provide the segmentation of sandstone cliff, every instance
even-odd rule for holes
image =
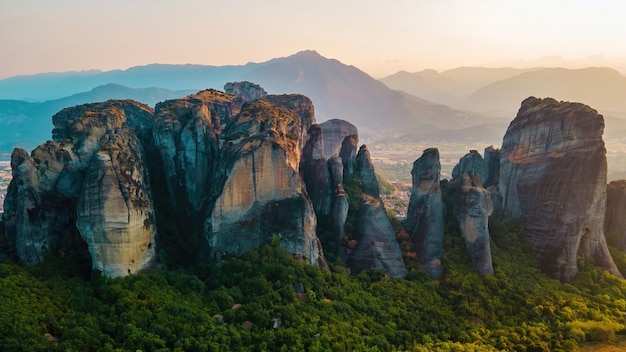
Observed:
[[[118,215],[123,211],[116,205],[125,204],[136,194],[150,194],[147,172],[137,171],[142,151],[135,148],[140,144],[139,139],[148,137],[153,121],[153,112],[149,107],[132,101],[109,101],[102,103],[89,104],[65,109],[53,116],[53,140],[36,148],[29,157],[27,152],[17,149],[13,153],[13,178],[4,215],[9,237],[21,262],[29,265],[42,261],[45,254],[68,256],[87,256],[85,242],[80,240],[81,235],[87,242],[116,243],[117,233],[125,226],[118,222],[114,230],[102,217],[109,209]],[[143,229],[144,219],[152,216],[149,199],[140,207],[143,218],[134,220],[142,226],[127,222],[125,232],[127,247],[120,249],[123,253],[102,258],[96,246],[88,245],[93,268],[106,271],[110,267],[125,267],[108,273],[112,276],[127,275],[129,268],[132,272],[145,266],[129,266],[128,261],[134,260],[138,263],[151,262],[154,253],[149,251],[140,255],[134,253],[135,249],[154,242],[154,230],[150,231],[147,241]],[[103,173],[90,171],[102,163],[101,154],[102,150],[111,150],[117,157],[106,169],[106,185],[116,193],[105,192],[107,196],[89,186],[101,181]],[[94,210],[99,209],[101,217],[84,222],[80,233],[77,227],[77,217],[84,215],[75,207],[84,194],[90,194],[88,208]]]
[[[604,230],[608,244],[616,247],[623,252],[626,252],[626,180],[617,180],[609,183],[607,187],[607,193],[606,210],[604,226]]]
[[[403,260],[401,250],[392,227],[387,216],[386,211],[379,194],[379,186],[375,176],[375,171],[370,159],[370,155],[365,145],[362,145],[356,158],[355,172],[360,184],[360,194],[358,210],[356,221],[356,232],[347,249],[346,262],[354,275],[363,270],[370,269],[386,269],[388,274],[393,277],[404,277],[408,273]]]
[[[616,275],[621,276],[614,264],[607,248],[603,229],[606,204],[606,177],[607,166],[605,146],[602,137],[604,126],[604,118],[594,110],[582,104],[556,101],[550,98],[542,99],[531,97],[522,102],[517,116],[510,125],[504,138],[500,158],[500,177],[499,188],[503,198],[503,209],[508,216],[519,219],[524,227],[529,241],[540,259],[542,269],[552,277],[566,282],[571,280],[578,274],[577,259],[585,258]]]
[[[92,261],[92,268],[103,272],[106,276],[115,277],[133,274],[150,267],[155,262],[156,234],[155,219],[148,172],[142,147],[137,137],[128,132],[117,132],[94,157],[87,170],[76,210],[77,216],[76,225],[88,246]]]
[[[462,158],[453,170],[451,184],[456,195],[455,204],[455,209],[461,232],[466,244],[474,269],[481,275],[494,274],[491,253],[488,220],[493,211],[493,205],[490,193],[481,185],[485,178],[485,164],[484,160],[477,151],[473,150]]]
[[[220,196],[217,200],[209,222],[211,227],[207,233],[211,253],[241,254],[264,243],[269,242],[274,235],[281,235],[281,246],[293,254],[303,257],[313,264],[325,266],[325,261],[316,232],[316,219],[311,202],[307,195],[305,185],[298,173],[298,166],[300,162],[300,144],[303,128],[306,124],[299,115],[263,100],[258,100],[246,105],[232,123],[225,128],[222,134],[224,167],[228,176]]]
[[[444,208],[440,186],[440,176],[441,168],[438,148],[425,149],[420,158],[413,163],[412,173],[412,184],[410,200],[407,212],[406,229],[410,236],[422,266],[432,278],[437,279],[444,273],[441,261],[444,253]]]
[[[267,96],[267,92],[259,85],[248,81],[241,82],[229,82],[225,84],[224,88],[224,92],[232,95],[241,97],[246,101],[251,101],[264,98]]]

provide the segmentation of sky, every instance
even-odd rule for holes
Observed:
[[[523,1],[493,0],[320,0],[312,1],[290,0],[231,0],[225,1],[181,0],[0,0],[0,79],[11,76],[47,72],[124,69],[129,67],[154,63],[224,65],[236,65],[288,56],[302,50],[315,50],[325,57],[337,59],[346,64],[353,65],[378,78],[403,70],[413,72],[428,68],[441,70],[464,66],[611,66],[626,72],[626,2],[619,0],[527,0]]]

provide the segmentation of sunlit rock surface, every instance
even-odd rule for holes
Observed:
[[[90,104],[64,109],[53,116],[53,140],[39,146],[30,155],[22,150],[16,150],[12,159],[14,174],[5,205],[5,212],[4,216],[9,240],[14,247],[20,262],[30,265],[40,262],[46,254],[84,258],[88,257],[86,245],[81,239],[76,223],[77,217],[76,204],[84,189],[85,175],[95,157],[104,146],[122,130],[132,131],[133,135],[146,136],[151,128],[153,120],[153,110],[146,106],[132,101],[112,101]]]
[[[155,262],[156,230],[148,171],[145,165],[143,149],[137,137],[130,133],[118,132],[103,147],[92,160],[86,174],[76,210],[77,214],[77,226],[83,239],[87,243],[92,259],[92,268],[101,271],[106,276],[115,277],[133,274],[150,267]]]
[[[602,137],[604,126],[603,117],[590,107],[579,103],[559,102],[551,98],[541,99],[532,97],[523,101],[516,118],[511,123],[503,140],[500,158],[500,177],[499,188],[503,198],[503,209],[506,215],[518,219],[525,228],[527,238],[539,258],[542,269],[550,276],[565,282],[572,280],[578,273],[577,260],[586,258],[615,275],[621,276],[608,251],[603,229],[606,204],[607,163],[605,146]]]

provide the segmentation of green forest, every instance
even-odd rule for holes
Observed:
[[[406,279],[391,279],[381,271],[366,271],[352,277],[337,260],[326,270],[297,261],[280,247],[278,239],[240,258],[192,269],[162,269],[123,278],[108,279],[95,272],[88,277],[81,275],[72,264],[53,257],[38,266],[26,268],[9,261],[0,264],[0,350],[5,351],[387,351],[401,350],[424,351],[572,351],[587,343],[606,344],[619,339],[624,332],[624,313],[626,309],[626,282],[582,261],[579,277],[571,283],[563,284],[542,274],[524,241],[520,226],[491,217],[490,224],[495,275],[481,277],[472,270],[464,243],[452,222],[447,229],[443,279],[434,281],[421,269],[404,232],[397,232],[411,272]],[[614,250],[613,255],[620,269],[626,272],[626,256]]]

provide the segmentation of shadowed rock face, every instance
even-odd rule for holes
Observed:
[[[361,184],[361,192],[357,217],[356,236],[354,240],[357,244],[352,248],[348,248],[346,262],[354,275],[363,270],[370,269],[386,269],[388,274],[393,277],[403,277],[407,275],[407,271],[403,261],[401,249],[396,239],[395,233],[389,221],[379,193],[379,186],[375,176],[375,172],[366,146],[362,145],[356,158],[355,174],[359,176]]]
[[[495,214],[501,215],[502,211],[502,198],[498,187],[500,175],[500,150],[491,146],[484,149],[485,174],[485,180],[483,186],[490,194]]]
[[[438,149],[431,148],[425,150],[420,158],[414,162],[412,172],[412,183],[411,196],[407,212],[406,229],[419,256],[420,263],[433,279],[439,279],[443,273],[441,260],[444,253],[444,209],[440,186],[440,174],[441,168]]]
[[[465,241],[474,269],[481,275],[494,274],[490,246],[490,237],[488,227],[488,219],[493,211],[493,205],[490,193],[480,184],[484,177],[485,164],[483,159],[477,151],[473,150],[462,158],[453,170],[451,184],[456,193],[455,212],[459,222],[461,233]]]
[[[345,226],[349,209],[349,202],[343,184],[343,163],[341,157],[333,156],[328,162],[328,167],[330,171],[330,180],[333,193],[333,197],[331,213],[333,229],[337,235],[337,241],[343,240],[345,236]]]
[[[30,157],[24,150],[15,149],[13,159],[14,173],[4,217],[7,224],[7,231],[15,247],[16,254],[22,263],[31,265],[41,261],[46,253],[55,255],[84,257],[87,250],[76,225],[77,215],[76,204],[92,183],[104,175],[98,173],[94,174],[88,171],[100,163],[99,153],[104,149],[114,150],[117,155],[124,156],[143,152],[133,150],[139,143],[138,139],[147,136],[152,125],[153,113],[149,107],[132,101],[110,101],[102,103],[88,104],[63,110],[53,117],[54,128],[53,133],[54,140],[37,147]],[[89,209],[102,211],[106,204],[122,204],[134,193],[149,194],[149,182],[143,182],[147,175],[143,171],[136,173],[134,168],[143,165],[137,161],[140,156],[134,159],[118,158],[107,171],[114,178],[108,177],[106,182],[112,188],[116,188],[118,193],[112,194],[106,199],[95,193],[91,193]],[[113,233],[97,218],[89,220],[89,228],[99,228],[99,242],[115,242]],[[126,231],[128,247],[137,247],[135,227]],[[94,269],[103,269],[94,261],[97,255],[90,246]],[[115,257],[106,265],[127,265],[115,262]],[[148,208],[152,205],[149,200],[141,209]],[[122,134],[126,135],[118,142],[114,142]],[[146,210],[144,215],[149,216],[150,211]],[[154,241],[154,230],[150,241]],[[128,183],[129,178],[136,182]]]
[[[618,248],[623,252],[626,252],[626,180],[617,180],[609,183],[607,187],[607,202],[604,226],[604,230],[606,235],[606,239],[609,244]]]
[[[556,101],[550,98],[542,99],[531,97],[522,102],[519,112],[509,127],[504,138],[500,158],[500,177],[499,188],[503,198],[503,208],[508,216],[519,219],[524,226],[528,240],[540,259],[542,269],[550,276],[565,282],[572,280],[578,274],[577,259],[586,258],[615,275],[621,276],[608,251],[603,230],[606,204],[606,175],[607,167],[605,146],[602,139],[604,120],[596,111],[582,104]]]
[[[338,244],[345,236],[344,228],[348,211],[348,201],[343,184],[345,166],[342,157],[338,156],[346,139],[354,140],[354,149],[347,148],[345,153],[354,160],[355,156],[356,141],[358,140],[356,129],[352,124],[341,120],[331,120],[319,125],[312,125],[308,131],[308,140],[304,148],[300,165],[300,173],[305,183],[318,219],[328,224],[336,236]],[[350,136],[346,133],[355,133]],[[333,155],[326,151],[331,151]]]
[[[204,234],[208,231],[206,219],[210,218],[213,205],[221,193],[221,188],[226,181],[227,175],[223,166],[220,136],[222,127],[231,122],[240,111],[244,99],[214,90],[206,90],[182,99],[172,100],[157,104],[155,113],[156,119],[153,131],[155,144],[161,164],[161,186],[154,189],[154,198],[165,200],[161,202],[157,201],[158,209],[157,224],[163,245],[173,253],[186,253],[173,259],[187,265],[194,264],[200,255],[200,250],[205,250]]]

